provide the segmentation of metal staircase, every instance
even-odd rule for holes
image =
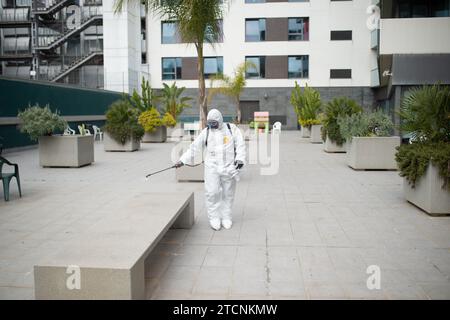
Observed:
[[[49,79],[49,81],[54,82],[55,82],[67,75],[71,72],[79,67],[91,59],[95,57],[104,54],[100,51],[95,51],[80,57],[71,62],[70,64],[65,67],[57,74],[53,77]]]
[[[64,7],[67,2],[74,1],[72,0],[56,0],[52,2],[52,4],[48,7],[33,7],[32,10],[33,14],[38,15],[50,15],[54,13]]]
[[[59,35],[58,37],[48,44],[44,46],[39,45],[34,48],[37,50],[50,50],[61,45],[62,44],[70,37],[76,34],[81,32],[91,25],[94,22],[103,20],[102,19],[102,15],[98,14],[100,15],[97,15],[91,16],[81,21],[81,25],[73,29],[69,29],[65,32]]]

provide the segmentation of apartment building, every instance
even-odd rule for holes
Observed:
[[[323,98],[328,100],[337,95],[346,95],[367,106],[374,104],[374,96],[371,87],[371,71],[377,66],[377,51],[371,48],[371,31],[367,26],[368,15],[367,10],[372,0],[344,1],[316,0],[306,1],[241,0],[233,1],[231,6],[225,8],[225,14],[222,22],[223,38],[213,46],[205,44],[205,76],[219,72],[231,75],[237,66],[244,61],[251,61],[257,66],[247,72],[247,87],[241,96],[242,116],[244,121],[250,119],[256,110],[270,111],[273,120],[278,120],[290,128],[297,127],[296,117],[289,101],[292,89],[297,81],[301,86],[308,85],[319,89]],[[163,82],[169,83],[176,81],[177,85],[187,87],[186,92],[195,98],[197,94],[197,61],[195,48],[182,42],[177,33],[176,22],[162,19],[149,14],[147,18],[147,38],[149,71],[152,87],[161,88]],[[235,114],[234,107],[226,97],[219,96],[211,103],[231,116]],[[195,108],[186,110],[185,115],[198,116],[198,110]]]
[[[255,67],[247,71],[247,85],[241,97],[243,121],[251,119],[253,112],[259,110],[269,111],[273,120],[279,120],[289,128],[297,128],[297,121],[289,100],[295,82],[317,88],[325,101],[337,96],[348,96],[365,106],[380,105],[391,111],[395,110],[408,87],[422,83],[449,82],[450,27],[449,0],[235,0],[224,4],[224,17],[221,23],[223,34],[218,43],[205,45],[205,76],[220,73],[231,75],[237,66],[245,61],[252,61]],[[177,32],[177,23],[145,11],[138,1],[127,3],[120,14],[114,13],[114,0],[1,0],[0,23],[0,74],[35,79],[74,84],[123,92],[139,89],[142,77],[149,80],[154,89],[162,88],[164,83],[187,87],[185,93],[197,99],[197,60],[194,46],[183,42]],[[227,97],[217,96],[211,104],[220,108],[229,119],[235,116],[234,106]],[[186,120],[198,119],[198,107],[186,109],[182,116]]]

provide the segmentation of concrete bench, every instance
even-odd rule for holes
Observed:
[[[145,286],[144,263],[146,258],[170,227],[175,228],[190,228],[194,222],[194,194],[190,192],[170,193],[144,193],[136,195],[108,215],[73,238],[63,244],[60,251],[56,252],[34,267],[35,299],[145,299]]]

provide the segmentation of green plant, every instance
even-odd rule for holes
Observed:
[[[338,122],[338,117],[343,116],[349,116],[353,114],[362,112],[362,107],[353,100],[345,97],[339,97],[333,99],[326,104],[324,112],[322,132],[322,137],[324,141],[328,137],[331,141],[335,143],[339,146],[341,146],[345,143],[345,139],[341,136],[340,129]]]
[[[165,113],[170,113],[175,120],[176,120],[183,110],[184,108],[191,107],[187,102],[193,99],[189,97],[181,97],[181,95],[185,89],[185,87],[181,87],[179,88],[176,86],[176,82],[175,82],[170,86],[163,82],[162,97],[163,109]]]
[[[143,128],[139,125],[138,121],[139,110],[134,107],[127,99],[122,99],[115,102],[111,105],[106,113],[106,121],[104,129],[115,140],[123,144],[129,139],[133,139],[136,141],[140,141],[144,133]]]
[[[141,87],[142,96],[134,89],[132,94],[130,98],[130,101],[134,107],[135,107],[141,112],[147,111],[154,107],[160,98],[151,87],[148,81],[143,77],[142,76]]]
[[[416,142],[415,143],[402,145],[397,149],[396,158],[400,172],[400,176],[405,177],[411,186],[414,187],[416,183],[425,173],[429,164],[431,163],[438,168],[439,175],[444,179],[444,183],[443,188],[447,188],[450,192],[450,144],[443,141],[430,143]]]
[[[181,39],[186,43],[194,44],[197,53],[198,69],[197,67],[198,83],[198,97],[201,125],[203,129],[206,125],[207,109],[207,102],[205,81],[204,68],[204,43],[209,43],[213,45],[219,41],[222,34],[221,27],[221,23],[226,5],[224,0],[167,0],[163,1],[159,0],[141,0],[146,10],[150,10],[167,20],[177,21],[177,30]],[[131,2],[133,0],[117,0],[115,4],[115,12],[121,11],[124,4]]]
[[[167,127],[174,127],[176,125],[176,121],[170,113],[166,112],[162,118],[162,124]]]
[[[62,131],[67,127],[67,122],[59,115],[58,111],[52,112],[48,105],[44,107],[39,107],[39,104],[34,106],[30,106],[26,109],[18,113],[18,117],[22,122],[20,129],[20,131],[29,135],[31,140],[37,140],[41,136],[48,136],[58,131]]]
[[[256,67],[254,63],[250,61],[246,61],[241,63],[234,72],[234,76],[232,77],[225,75],[221,74],[211,77],[211,87],[208,94],[208,105],[213,97],[218,94],[222,94],[227,96],[232,99],[236,106],[237,118],[236,120],[237,124],[241,124],[241,116],[240,97],[242,92],[246,85],[246,80],[245,75],[248,69],[253,67],[254,68]],[[214,87],[213,85],[214,81],[219,81],[219,87]]]
[[[317,120],[317,116],[319,112],[321,107],[321,103],[320,94],[317,90],[311,88],[306,85],[303,91],[296,81],[295,82],[295,86],[291,94],[291,105],[293,106],[298,118],[298,120],[301,126],[311,126],[311,124],[315,124],[313,120]]]
[[[160,114],[156,108],[153,108],[140,114],[139,118],[138,119],[139,124],[142,126],[145,132],[152,132],[156,130],[159,127],[163,125]]]
[[[411,134],[413,140],[435,142],[443,141],[450,142],[450,87],[437,84],[430,86],[426,86],[414,88],[406,94],[402,101],[399,114],[402,120],[401,129]]]
[[[340,129],[340,133],[343,139],[347,141],[351,141],[352,137],[376,137],[389,136],[391,133],[394,127],[393,123],[389,116],[381,110],[378,110],[374,112],[365,112],[342,116],[338,116],[337,122]]]

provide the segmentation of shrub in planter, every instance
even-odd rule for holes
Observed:
[[[389,116],[380,110],[373,112],[356,113],[349,115],[338,116],[337,123],[338,124],[341,137],[347,141],[351,141],[353,137],[385,137],[390,136],[394,127],[393,123]]]
[[[338,122],[338,117],[343,117],[362,112],[362,107],[353,100],[345,97],[338,97],[340,98],[335,98],[326,104],[324,112],[322,121],[323,125],[322,130],[322,139],[325,141],[329,140],[330,143],[336,144],[337,148],[342,147],[346,141],[341,135],[340,128]]]
[[[295,82],[295,86],[292,91],[290,100],[295,112],[296,112],[298,119],[300,125],[310,131],[311,125],[317,124],[321,123],[316,120],[321,107],[321,103],[320,94],[318,91],[311,88],[306,85],[303,91],[296,81]]]
[[[156,108],[150,108],[152,109],[142,112],[139,116],[138,121],[139,123],[143,128],[145,132],[152,132],[156,130],[158,128],[163,125],[160,114]]]
[[[338,123],[342,137],[349,142],[347,149],[347,164],[354,169],[396,170],[397,166],[395,160],[395,150],[400,144],[400,137],[394,137],[390,136],[394,126],[389,116],[380,111],[374,112],[353,114],[349,116],[342,116],[338,117]]]
[[[400,176],[404,177],[413,188],[420,179],[426,172],[429,165],[431,164],[437,168],[440,176],[444,179],[444,183],[441,187],[447,189],[450,193],[450,143],[442,141],[441,142],[431,143],[421,143],[421,142],[403,145],[398,148],[398,152],[396,154],[396,160],[398,164],[400,172]]]
[[[27,133],[32,140],[39,140],[39,162],[41,166],[48,167],[80,167],[94,162],[94,145],[92,136],[74,135],[54,135],[54,133],[64,131],[67,125],[67,123],[57,112],[53,113],[48,106],[41,108],[38,105],[28,108],[24,111],[19,113],[18,116],[22,121],[21,131]]]
[[[166,112],[162,118],[162,123],[167,127],[171,127],[171,128],[175,127],[176,123],[177,123],[173,116],[170,113]]]
[[[36,141],[39,137],[44,136],[50,136],[54,133],[60,131],[64,131],[68,123],[60,116],[58,112],[52,112],[48,105],[44,107],[39,107],[39,105],[34,105],[36,106],[31,106],[24,110],[18,113],[18,117],[22,122],[20,129],[21,133],[27,133],[30,137],[30,139]]]
[[[123,145],[128,141],[132,140],[139,142],[144,133],[144,130],[138,122],[138,117],[139,113],[138,109],[134,108],[129,101],[123,99],[115,102],[110,106],[106,114],[106,122],[103,130],[109,134],[114,140]]]
[[[438,85],[432,85],[413,89],[405,95],[400,108],[400,116],[402,120],[401,129],[412,136],[412,144],[399,146],[396,158],[401,176],[405,178],[404,191],[406,199],[430,214],[450,214],[450,107],[450,88]]]

